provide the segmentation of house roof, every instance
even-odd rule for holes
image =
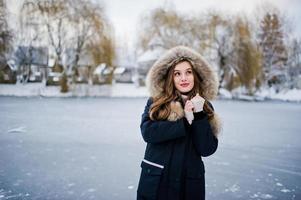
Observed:
[[[138,63],[150,61],[157,60],[164,51],[164,49],[160,48],[156,48],[154,49],[150,49],[143,53],[142,55],[138,57],[137,61]]]
[[[16,71],[17,70],[17,66],[15,65],[14,60],[9,60],[7,63],[7,64],[12,71]]]

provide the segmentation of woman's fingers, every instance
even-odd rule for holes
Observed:
[[[194,106],[191,100],[187,100],[185,106],[185,110],[188,111],[192,111],[194,107]]]
[[[196,96],[191,99],[192,104],[193,102],[194,108],[194,112],[199,112],[203,110],[203,106],[204,106],[205,99],[198,94]]]

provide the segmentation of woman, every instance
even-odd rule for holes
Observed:
[[[217,135],[220,128],[217,118],[217,116],[208,100],[214,99],[217,93],[218,85],[216,75],[201,55],[190,48],[179,46],[171,49],[159,59],[151,68],[147,77],[147,83],[151,96],[148,101],[143,114],[140,127],[143,139],[147,144],[144,158],[141,164],[142,169],[137,192],[137,200],[201,200],[205,199],[205,192],[204,165],[201,157],[212,155],[216,151],[218,144]]]

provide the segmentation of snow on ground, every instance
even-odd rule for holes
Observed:
[[[301,100],[301,90],[293,89],[291,90],[285,91],[277,93],[273,93],[271,96],[271,99],[274,99],[286,101],[296,101],[300,102]]]
[[[0,84],[0,96],[17,96],[21,97],[24,96],[31,97],[35,96],[52,97],[147,97],[148,93],[146,87],[138,87],[133,84],[125,84],[119,83],[111,85],[98,85],[78,84],[70,88],[70,92],[66,93],[60,93],[60,86],[50,86],[46,87],[41,83],[29,83],[25,84],[19,84],[15,85],[7,84]]]
[[[0,84],[0,96],[27,96],[60,97],[147,97],[149,94],[146,87],[140,87],[133,84],[119,83],[115,83],[112,85],[98,85],[78,84],[71,88],[69,93],[60,93],[60,86],[49,86],[47,87],[40,83],[28,83],[24,85],[22,84],[13,85],[7,84]],[[235,89],[232,93],[222,88],[219,92],[220,93],[219,98],[224,99],[232,99],[248,101],[254,101],[275,100],[288,101],[301,102],[301,90],[296,89],[288,90],[284,90],[278,93],[276,93],[273,89],[265,90],[261,90],[260,92],[256,92],[254,96],[244,95],[241,89]]]
[[[220,98],[223,99],[232,99],[250,101],[258,101],[271,100],[290,101],[297,102],[301,102],[301,90],[296,89],[286,90],[280,91],[278,94],[275,90],[271,89],[262,89],[262,90],[255,93],[254,96],[247,95],[243,94],[243,90],[240,89],[242,88],[235,89],[232,93],[227,90],[222,88],[219,92],[220,94]]]

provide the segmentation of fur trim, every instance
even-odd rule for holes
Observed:
[[[170,103],[171,112],[168,118],[168,121],[175,121],[184,117],[184,110],[180,102],[176,101],[174,101]],[[220,132],[221,132],[222,124],[219,116],[215,113],[214,112],[214,117],[209,120],[209,122],[211,126],[213,134],[217,137]]]
[[[168,51],[160,58],[156,61],[149,71],[146,80],[146,84],[150,93],[151,97],[156,97],[160,95],[163,91],[163,87],[165,82],[165,77],[169,69],[175,61],[178,61],[182,59],[187,59],[192,62],[193,67],[198,74],[202,79],[202,84],[200,89],[203,90],[204,98],[208,100],[212,100],[216,97],[218,90],[218,82],[217,75],[212,68],[207,62],[200,54],[193,50],[187,47],[182,46],[178,46],[173,48]]]
[[[181,104],[179,103],[181,102],[175,101],[174,101],[170,103],[171,112],[168,118],[168,121],[175,121],[183,117],[184,117],[184,109],[183,109]]]

